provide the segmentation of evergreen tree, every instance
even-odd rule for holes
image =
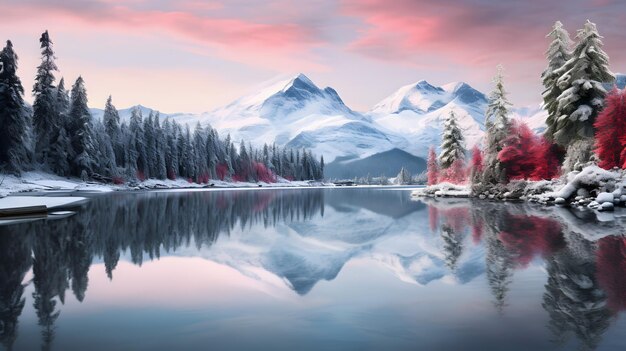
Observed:
[[[495,87],[489,96],[489,102],[486,113],[486,138],[485,165],[482,179],[485,184],[494,184],[506,181],[506,171],[498,159],[498,154],[504,146],[504,142],[508,134],[510,126],[509,116],[510,112],[509,109],[511,105],[507,98],[507,93],[504,87],[503,67],[498,65],[498,72],[494,79]]]
[[[25,167],[29,159],[29,149],[27,145],[31,142],[28,137],[28,132],[30,128],[30,115],[24,105],[23,96],[24,90],[20,80],[16,73],[17,69],[17,62],[18,58],[13,49],[12,41],[7,41],[6,45],[0,53],[0,168],[18,175]]]
[[[154,130],[156,159],[155,170],[155,177],[158,179],[166,179],[167,175],[166,162],[165,163],[166,146],[165,133],[160,123],[160,114],[157,112],[153,121],[154,124],[153,129]]]
[[[603,83],[613,83],[616,77],[608,70],[609,57],[602,49],[603,44],[595,24],[587,21],[583,29],[578,31],[577,37],[578,41],[574,49],[572,57],[560,68],[554,72],[559,76],[557,82],[558,88],[563,91],[557,99],[558,103],[556,111],[557,119],[553,128],[554,142],[563,147],[567,147],[573,140],[588,139],[593,137],[594,133],[593,124],[597,115],[604,105],[603,100],[606,94]],[[580,160],[584,162],[588,160]]]
[[[145,178],[153,178],[155,173],[156,167],[156,159],[155,136],[155,132],[153,126],[153,121],[154,115],[151,110],[147,118],[143,120],[143,127],[145,147],[146,162],[143,169]]]
[[[55,110],[58,120],[57,126],[52,134],[52,138],[50,148],[48,155],[50,169],[56,174],[64,176],[69,176],[71,171],[70,166],[70,161],[76,156],[72,148],[70,135],[67,131],[69,127],[69,120],[68,116],[69,110],[69,94],[65,87],[64,80],[62,77],[56,90],[55,105]]]
[[[439,157],[439,161],[442,169],[445,169],[449,167],[458,159],[463,160],[465,155],[464,140],[461,129],[459,128],[454,111],[451,110],[445,122],[442,137],[441,153]]]
[[[120,117],[118,111],[113,104],[111,95],[109,95],[105,105],[103,120],[103,124],[111,142],[116,162],[116,166],[124,166],[124,147],[122,143],[122,139],[120,127]]]
[[[47,31],[41,34],[40,42],[42,61],[38,67],[34,86],[32,91],[34,96],[33,111],[33,118],[35,138],[35,159],[46,167],[49,165],[49,150],[60,128],[60,120],[58,112],[55,108],[56,104],[56,89],[54,85],[55,78],[52,72],[59,71],[54,61],[55,57],[52,47],[52,42]]]
[[[407,185],[411,183],[411,175],[408,170],[404,167],[402,167],[400,171],[396,177],[395,183],[399,185]]]
[[[72,137],[72,148],[76,156],[70,163],[73,175],[82,177],[85,172],[88,175],[93,172],[94,164],[94,144],[92,118],[88,106],[87,94],[84,84],[84,80],[79,76],[72,88],[69,114],[70,124],[70,128],[69,132]]]
[[[567,31],[563,27],[562,22],[557,21],[554,25],[551,32],[546,36],[552,39],[550,46],[546,52],[546,56],[548,60],[548,65],[542,74],[542,81],[545,89],[543,93],[543,108],[548,112],[548,116],[546,120],[547,129],[544,134],[548,140],[554,140],[554,136],[557,126],[558,114],[558,98],[563,92],[558,86],[557,81],[559,77],[556,72],[568,61],[571,59],[571,54],[570,49],[572,42]]]

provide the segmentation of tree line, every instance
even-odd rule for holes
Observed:
[[[77,78],[70,91],[66,90],[63,77],[55,86],[57,68],[51,39],[47,31],[40,36],[41,63],[38,67],[32,92],[35,99],[31,109],[24,101],[24,89],[17,73],[18,58],[10,39],[0,53],[0,169],[18,175],[24,170],[38,169],[60,175],[120,183],[148,179],[182,179],[205,184],[209,179],[274,182],[280,177],[290,180],[323,179],[324,165],[323,156],[318,160],[309,149],[282,148],[274,144],[256,148],[242,140],[236,145],[229,135],[222,139],[215,129],[198,123],[193,130],[167,118],[162,122],[158,112],[143,116],[141,110],[134,108],[129,123],[122,120],[109,95],[102,120],[93,118],[89,110],[86,86],[82,77]]]

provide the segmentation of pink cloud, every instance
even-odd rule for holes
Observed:
[[[293,23],[262,23],[239,18],[212,17],[198,13],[221,8],[217,3],[201,4],[197,1],[186,1],[180,5],[181,10],[172,11],[137,9],[118,4],[115,0],[103,0],[86,4],[66,2],[52,5],[44,2],[32,2],[17,3],[7,8],[2,17],[2,21],[20,20],[23,24],[25,18],[44,26],[49,21],[60,21],[75,26],[77,31],[85,27],[110,29],[124,32],[141,33],[160,32],[213,49],[219,55],[228,59],[268,68],[284,68],[285,64],[298,64],[300,68],[317,69],[321,67],[310,50],[323,44],[322,40],[311,28]],[[254,55],[254,59],[250,61],[250,55]],[[197,7],[201,5],[202,11]]]
[[[452,61],[468,63],[476,65],[489,64],[514,57],[542,57],[545,44],[543,39],[550,26],[537,26],[530,22],[525,25],[516,25],[501,16],[496,5],[482,6],[476,3],[470,5],[459,2],[441,2],[399,0],[392,3],[378,0],[344,0],[342,9],[346,15],[360,18],[365,25],[359,37],[349,45],[352,50],[388,60],[414,60],[416,56],[435,52],[447,55]]]

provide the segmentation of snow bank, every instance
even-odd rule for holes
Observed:
[[[469,185],[458,185],[446,182],[445,182],[415,190],[412,192],[412,196],[444,197],[469,197],[471,191]]]
[[[43,172],[26,172],[20,177],[0,174],[0,198],[3,198],[11,194],[46,191],[85,192],[104,192],[130,190],[155,189],[190,189],[213,188],[251,188],[268,187],[272,188],[281,187],[297,187],[328,186],[328,184],[316,181],[289,181],[279,177],[276,183],[272,183],[260,182],[256,183],[246,182],[231,182],[216,180],[209,180],[208,184],[191,183],[184,179],[168,180],[163,180],[149,179],[142,182],[121,185],[107,184],[92,182],[85,182],[77,178],[66,178]]]

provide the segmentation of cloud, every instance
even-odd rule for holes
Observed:
[[[587,17],[598,20],[601,32],[604,25],[613,21],[607,13],[620,13],[626,10],[626,5],[604,0],[591,3],[582,1],[498,2],[482,0],[466,0],[462,1],[442,0],[436,2],[424,0],[399,0],[391,2],[380,0],[343,0],[342,5],[342,14],[362,20],[360,34],[349,46],[350,50],[380,59],[392,61],[419,61],[420,56],[435,52],[450,60],[472,66],[492,65],[499,62],[517,62],[525,60],[541,60],[548,42],[544,38],[550,27],[558,19],[564,21],[574,36],[574,28],[581,27]],[[620,33],[612,33],[620,43],[626,43],[624,36]]]
[[[292,64],[296,64],[303,68],[319,69],[320,65],[311,50],[325,43],[313,28],[288,21],[267,23],[236,17],[211,16],[211,12],[223,8],[219,3],[204,3],[197,1],[184,1],[175,9],[165,10],[146,7],[147,2],[136,0],[131,2],[132,7],[116,0],[82,1],[67,1],[51,3],[47,1],[37,0],[15,1],[3,10],[2,22],[12,21],[26,25],[51,23],[60,21],[79,30],[86,27],[124,32],[141,33],[156,32],[174,36],[180,39],[202,45],[213,50],[224,58],[256,66],[276,69]]]

